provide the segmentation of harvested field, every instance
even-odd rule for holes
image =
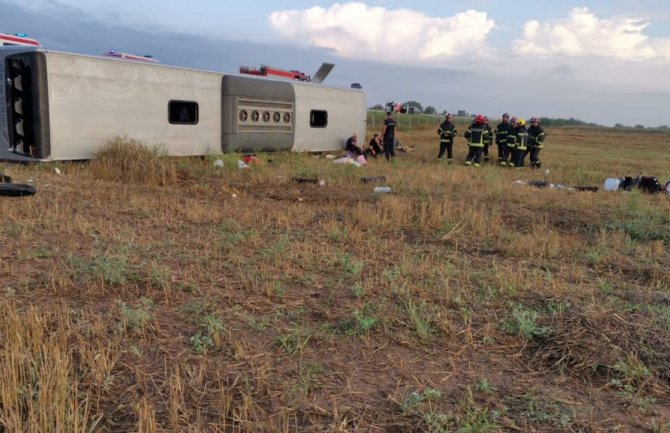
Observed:
[[[487,165],[479,169],[437,163],[437,136],[431,127],[400,132],[400,141],[415,150],[400,154],[391,165],[378,158],[362,168],[336,164],[322,155],[278,153],[257,155],[263,162],[243,171],[236,166],[240,155],[166,159],[144,155],[137,165],[125,154],[88,163],[4,164],[2,171],[21,184],[30,179],[39,192],[33,197],[1,198],[0,304],[0,432],[434,432],[670,432],[670,200],[668,195],[536,188],[514,183],[518,180],[545,179],[565,185],[601,186],[605,178],[642,173],[670,181],[670,134],[601,128],[548,128],[542,170],[516,170]],[[467,150],[462,137],[457,138],[456,161],[463,161]],[[385,176],[386,182],[360,182],[365,176]],[[390,186],[391,194],[374,193],[378,185]],[[213,166],[216,158],[223,158],[223,169]]]

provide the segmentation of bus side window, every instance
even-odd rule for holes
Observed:
[[[170,124],[187,124],[194,125],[198,123],[199,112],[197,103],[192,101],[178,101],[174,100],[168,102],[168,119]]]

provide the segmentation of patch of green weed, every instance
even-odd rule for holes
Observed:
[[[292,356],[297,354],[301,354],[308,344],[310,339],[309,335],[297,329],[293,329],[277,337],[275,344],[287,355]]]
[[[121,328],[125,331],[133,333],[140,333],[144,331],[148,324],[154,320],[154,317],[152,312],[153,306],[153,301],[149,298],[144,297],[140,299],[138,304],[134,305],[129,305],[122,301],[118,300],[117,305],[120,311],[120,320]]]
[[[551,328],[543,326],[537,325],[538,314],[536,311],[527,309],[521,306],[516,306],[512,312],[512,319],[503,325],[503,329],[508,333],[520,336],[529,341],[538,338],[543,338],[547,336],[551,333]]]

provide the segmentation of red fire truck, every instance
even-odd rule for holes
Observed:
[[[296,70],[284,70],[265,65],[262,65],[258,68],[247,66],[240,66],[239,72],[243,74],[248,74],[267,77],[282,78],[293,80],[304,81],[308,82],[311,81],[311,77],[303,72]]]

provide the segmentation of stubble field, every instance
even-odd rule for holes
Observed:
[[[670,432],[670,201],[666,195],[534,188],[514,181],[546,178],[562,185],[601,186],[605,178],[642,173],[670,181],[670,134],[600,128],[548,128],[542,170],[514,170],[488,165],[478,169],[461,166],[467,150],[462,135],[456,140],[456,165],[438,164],[436,125],[401,130],[400,143],[416,148],[390,164],[378,159],[361,168],[336,164],[322,155],[278,153],[258,155],[262,162],[245,171],[237,168],[238,155],[168,159],[125,150],[90,163],[52,163],[26,166],[4,165],[4,173],[21,183],[31,179],[39,191],[34,197],[0,198],[0,304],[0,432],[459,432]],[[361,183],[365,176],[386,176],[385,183]],[[378,184],[391,187],[389,195],[372,192]],[[212,163],[221,156],[223,169]]]

